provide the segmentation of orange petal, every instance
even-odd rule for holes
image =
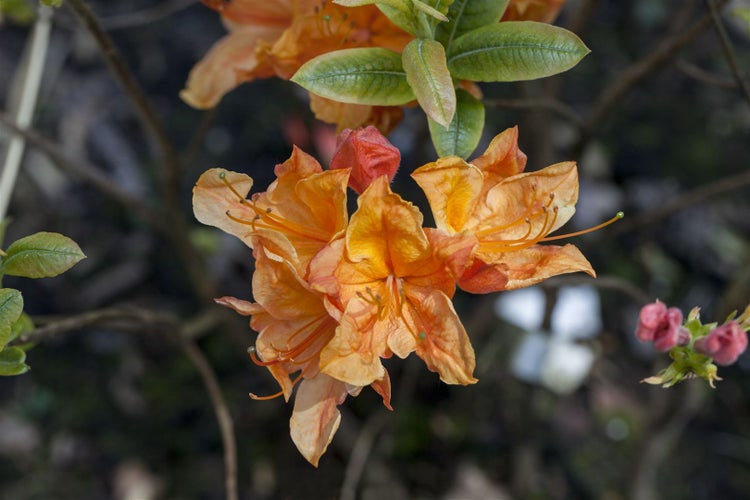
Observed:
[[[341,404],[346,397],[347,393],[345,384],[324,374],[319,374],[313,378],[305,379],[301,382],[296,394],[294,408],[290,423],[290,433],[293,441],[302,455],[313,465],[317,467],[320,458],[325,452],[339,426],[341,417],[337,405]]]
[[[391,404],[391,384],[389,376],[386,370],[383,378],[372,383],[371,386],[375,392],[381,396],[383,401],[384,406],[390,410],[393,411]]]
[[[419,328],[416,352],[419,357],[423,359],[429,369],[438,373],[442,381],[449,384],[459,384],[463,385],[472,384],[478,381],[472,376],[475,368],[475,355],[467,334],[454,309],[451,301],[446,295],[439,291],[432,291],[428,293],[410,296],[410,302],[418,304],[418,308],[415,312]]]
[[[497,256],[496,264],[501,265],[508,270],[508,280],[505,289],[510,290],[530,286],[557,275],[582,271],[595,278],[596,274],[591,265],[578,248],[571,244],[562,246],[550,245],[536,245],[521,251],[505,253]]]
[[[193,210],[197,220],[204,224],[216,227],[239,238],[249,246],[252,247],[250,226],[234,221],[227,216],[227,211],[242,213],[247,209],[240,202],[240,197],[245,198],[253,185],[253,180],[247,175],[218,168],[213,168],[203,172],[193,189]],[[227,183],[237,192],[237,196],[227,187]]]
[[[412,176],[425,193],[428,199],[437,227],[450,234],[460,232],[468,225],[482,188],[484,177],[479,169],[458,157],[445,157],[420,167],[413,172]]]
[[[479,258],[475,258],[470,266],[464,270],[457,281],[459,287],[465,291],[476,294],[482,294],[505,290],[509,279],[508,274],[509,272],[507,264],[488,264]]]
[[[361,271],[375,279],[388,277],[388,275],[403,276],[409,275],[415,263],[430,257],[431,249],[422,227],[423,217],[418,208],[391,191],[387,177],[383,176],[374,181],[358,199],[358,209],[352,216],[346,235],[347,257],[367,271]]]
[[[501,178],[508,177],[520,173],[524,170],[527,159],[526,155],[518,149],[518,126],[507,129],[493,138],[490,144],[483,154],[469,163],[475,165],[488,175],[499,178],[491,182],[495,182]]]
[[[329,164],[332,170],[350,168],[349,186],[358,193],[362,193],[374,180],[382,175],[386,175],[390,183],[393,179],[400,163],[401,158],[400,151],[396,148],[373,125],[365,128],[346,129],[339,136],[337,142],[337,148]]]
[[[189,105],[198,109],[208,109],[216,106],[223,96],[244,81],[249,81],[257,77],[267,77],[272,75],[265,73],[258,73],[258,61],[255,54],[256,46],[260,40],[274,40],[280,36],[281,32],[279,28],[258,26],[251,29],[239,29],[227,35],[216,43],[198,64],[191,70],[185,87],[179,94],[181,99]]]

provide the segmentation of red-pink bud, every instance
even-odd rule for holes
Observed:
[[[346,129],[338,136],[337,148],[330,162],[330,169],[352,168],[349,182],[349,186],[360,194],[377,178],[386,174],[390,182],[392,180],[400,164],[400,151],[385,138],[375,126],[368,126],[363,129]]]
[[[639,340],[646,342],[650,341],[654,343],[654,348],[659,351],[667,351],[678,345],[687,345],[690,340],[690,334],[682,325],[683,316],[681,310],[675,307],[669,308],[661,302],[657,301],[654,303],[648,304],[641,309],[638,325],[636,331],[636,335]]]
[[[715,362],[721,365],[729,365],[735,362],[740,355],[746,350],[748,343],[748,339],[747,334],[737,321],[730,321],[711,330],[709,334],[696,340],[694,344],[695,351],[713,358]]]

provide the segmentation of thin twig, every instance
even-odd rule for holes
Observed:
[[[120,330],[142,333],[145,327],[151,327],[160,332],[166,332],[179,346],[198,371],[209,396],[219,426],[224,453],[226,499],[231,500],[238,500],[237,479],[237,450],[232,418],[222,394],[217,378],[210,364],[202,352],[190,338],[196,332],[187,333],[188,327],[183,327],[175,316],[168,314],[135,307],[112,307],[79,314],[54,321],[21,335],[14,343],[41,342],[69,332],[78,331],[90,326],[98,324],[118,325]],[[216,322],[199,319],[194,321],[190,320],[191,324],[198,323],[209,329]],[[123,322],[140,324],[141,328],[133,330],[124,327]]]
[[[727,89],[734,89],[739,88],[735,79],[714,74],[707,71],[687,61],[681,59],[677,61],[676,68],[688,76],[697,80],[703,83]]]
[[[704,0],[710,12],[711,19],[720,39],[723,50],[728,63],[741,92],[745,100],[750,104],[750,86],[742,76],[734,49],[720,18],[717,6],[715,0]]]
[[[750,171],[746,171],[739,174],[723,178],[712,183],[703,185],[685,193],[669,201],[659,205],[656,209],[631,217],[627,217],[608,230],[610,236],[616,236],[633,230],[637,228],[642,229],[657,222],[686,207],[697,203],[714,196],[750,185]]]
[[[102,24],[106,29],[111,30],[121,29],[142,26],[159,20],[169,16],[192,5],[197,3],[198,0],[172,0],[147,8],[133,12],[101,19]]]
[[[599,95],[583,121],[582,133],[575,151],[580,152],[595,130],[600,127],[603,119],[621,100],[624,95],[652,73],[660,69],[683,48],[711,26],[711,20],[710,15],[706,15],[689,27],[665,38],[652,50],[646,56],[639,60],[617,75],[616,79]],[[685,8],[690,7],[689,2],[685,2]],[[725,4],[727,0],[722,0],[719,5]]]
[[[165,231],[167,227],[166,220],[155,210],[138,198],[127,192],[101,172],[101,170],[83,161],[74,161],[68,158],[56,144],[35,131],[23,129],[17,126],[7,114],[0,112],[0,124],[38,149],[43,153],[56,165],[61,169],[71,173],[109,197],[120,203],[128,209],[134,211],[148,223],[160,230]]]
[[[487,99],[482,102],[487,106],[516,109],[532,109],[536,108],[547,109],[555,112],[570,122],[578,127],[582,126],[583,122],[580,116],[571,107],[560,101],[553,99]]]
[[[354,444],[346,469],[341,489],[339,500],[355,500],[357,488],[360,481],[373,446],[379,433],[388,421],[388,415],[384,410],[380,410],[370,418],[360,431]]]
[[[37,101],[45,64],[46,54],[49,43],[51,28],[52,9],[41,4],[39,12],[30,40],[30,49],[27,55],[27,62],[25,75],[23,79],[20,102],[17,111],[15,123],[22,128],[28,127],[31,123]],[[5,218],[20,167],[25,147],[25,140],[22,135],[16,134],[11,137],[0,179],[0,222]]]

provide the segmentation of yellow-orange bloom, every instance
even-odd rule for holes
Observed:
[[[346,194],[349,170],[323,171],[317,160],[295,147],[290,158],[275,168],[277,179],[271,184],[266,192],[253,195],[250,199],[246,199],[254,181],[247,175],[218,168],[209,169],[201,175],[193,190],[193,209],[196,217],[200,222],[217,227],[239,238],[252,248],[254,238],[261,239],[267,251],[276,255],[292,264],[300,276],[305,276],[308,263],[319,250],[344,231],[347,221]]]
[[[559,228],[573,216],[578,195],[577,169],[574,162],[559,163],[535,172],[522,173],[526,157],[517,149],[517,132],[516,128],[507,130],[495,138],[486,152],[470,164],[457,157],[446,157],[421,167],[411,175],[423,189],[428,199],[440,234],[439,243],[443,252],[452,255],[451,264],[459,285],[467,291],[482,293],[526,287],[559,274],[580,271],[595,275],[591,265],[576,247],[570,244],[562,246],[538,244],[558,238],[547,236]]]
[[[299,450],[306,459],[315,466],[326,449],[337,429],[341,418],[337,405],[341,404],[348,394],[356,395],[360,388],[351,386],[320,372],[318,368],[321,349],[331,340],[338,324],[327,312],[320,294],[311,290],[288,262],[274,258],[264,248],[260,241],[254,241],[256,265],[253,280],[253,293],[256,304],[231,297],[221,297],[217,302],[251,318],[251,327],[259,333],[251,356],[256,364],[267,367],[281,387],[281,392],[270,396],[260,397],[250,394],[255,399],[268,399],[282,395],[287,402],[290,398],[294,386],[299,383],[290,424],[291,437]],[[383,398],[384,404],[390,408],[390,385],[387,374],[373,382],[372,386]]]
[[[358,209],[352,216],[344,237],[336,240],[322,250],[311,263],[308,280],[312,288],[326,294],[329,310],[341,322],[333,338],[320,353],[320,371],[355,386],[365,386],[383,377],[385,370],[380,359],[394,354],[403,358],[415,351],[444,382],[454,384],[474,384],[475,357],[467,335],[451,303],[456,284],[443,263],[435,254],[429,237],[422,227],[422,216],[417,208],[390,191],[387,178],[383,176],[375,180],[358,198]]]
[[[343,7],[330,1],[316,0],[284,0],[278,1],[234,0],[228,3],[217,0],[204,0],[205,4],[219,11],[229,34],[220,40],[192,70],[185,88],[180,95],[184,101],[195,108],[204,109],[215,107],[224,95],[241,83],[274,76],[289,79],[303,63],[317,56],[331,51],[355,47],[382,47],[400,52],[412,37],[393,24],[373,4],[357,7]],[[312,109],[321,120],[339,124],[340,129],[372,124],[387,132],[401,119],[401,108],[335,104],[318,96],[313,96]]]

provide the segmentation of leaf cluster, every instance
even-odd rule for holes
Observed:
[[[305,63],[291,79],[312,93],[340,102],[369,105],[398,106],[415,100],[427,115],[432,141],[439,156],[455,155],[465,158],[472,153],[480,140],[484,124],[484,107],[479,98],[463,87],[471,87],[464,82],[507,82],[538,79],[565,71],[576,65],[589,51],[583,42],[574,34],[562,28],[542,23],[528,21],[500,22],[508,4],[508,0],[335,0],[339,4],[352,7],[374,4],[395,24],[414,36],[400,54],[383,48],[352,48],[326,53]]]
[[[15,241],[4,251],[0,249],[0,283],[4,275],[36,279],[56,276],[66,271],[85,257],[77,243],[71,239],[58,233],[38,232]],[[0,288],[0,376],[18,375],[28,371],[29,367],[25,362],[27,350],[33,346],[32,344],[8,345],[22,334],[33,330],[34,325],[31,319],[23,310],[24,304],[21,291],[11,288]]]

